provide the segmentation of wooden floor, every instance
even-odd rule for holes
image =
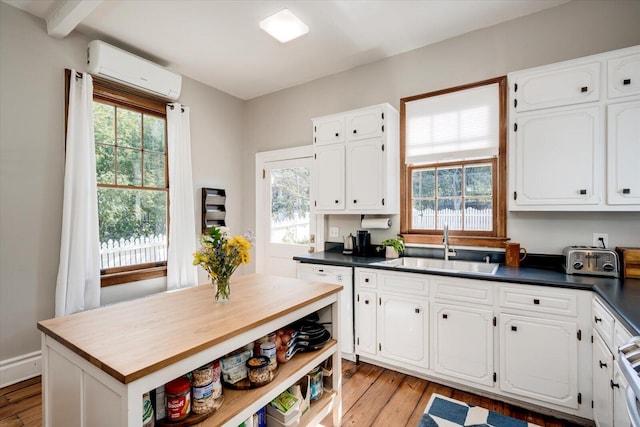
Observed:
[[[552,427],[575,427],[572,423],[539,414],[498,401],[465,392],[366,363],[357,364],[343,359],[343,426],[379,426],[383,427],[408,426],[416,427],[432,393],[436,393],[536,424]],[[0,389],[0,427],[42,426],[42,402],[40,376],[11,386]],[[327,419],[323,425],[331,425],[331,421]]]

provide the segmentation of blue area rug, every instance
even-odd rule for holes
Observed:
[[[472,426],[477,427],[533,427],[538,425],[507,416],[476,406],[471,405],[440,395],[433,393],[422,417],[418,427],[458,427],[463,426],[468,427]]]

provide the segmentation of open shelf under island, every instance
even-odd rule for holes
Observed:
[[[334,425],[341,425],[341,367],[338,343],[339,319],[338,294],[343,286],[264,275],[249,275],[233,278],[231,299],[228,303],[215,304],[213,285],[205,285],[164,293],[40,322],[37,327],[42,333],[43,380],[43,421],[45,427],[69,426],[142,426],[142,395],[143,394],[276,330],[317,311],[326,310],[331,317],[333,339],[321,350],[299,354],[282,366],[277,378],[266,386],[250,390],[224,390],[224,404],[199,426],[229,425],[235,427],[328,358],[333,358],[332,391],[315,403],[301,421],[301,425],[315,425],[332,412]]]

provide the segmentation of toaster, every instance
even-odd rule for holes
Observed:
[[[594,246],[569,246],[564,248],[563,253],[565,259],[565,263],[564,267],[567,274],[578,274],[604,276],[619,277],[619,263],[617,251],[611,249],[601,248]]]

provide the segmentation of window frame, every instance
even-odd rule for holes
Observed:
[[[167,100],[93,75],[93,100],[113,105],[146,114],[163,117],[165,121],[165,136],[167,135],[166,120],[166,112]],[[116,285],[167,276],[167,261],[134,265],[101,269],[101,287]],[[164,190],[167,194],[167,233],[170,223],[169,208],[170,204],[169,193],[169,164],[168,151],[165,146],[165,187],[154,188],[154,190]],[[66,148],[66,139],[69,99],[69,80],[71,76],[71,70],[65,69],[65,150]],[[106,184],[102,187],[119,188],[121,187]],[[145,187],[128,187],[134,189],[140,189]]]
[[[451,244],[467,246],[502,247],[507,239],[506,230],[506,217],[507,137],[507,76],[502,76],[477,82],[403,98],[400,101],[400,190],[401,196],[400,233],[406,243],[431,244],[442,244],[443,230],[426,230],[412,229],[411,215],[412,209],[412,172],[417,169],[422,169],[432,167],[463,166],[475,163],[493,163],[493,231],[485,231],[449,230],[449,240]],[[406,151],[406,103],[426,98],[474,88],[492,84],[498,84],[499,107],[498,124],[498,156],[452,162],[436,162],[427,164],[407,165],[405,161]]]

